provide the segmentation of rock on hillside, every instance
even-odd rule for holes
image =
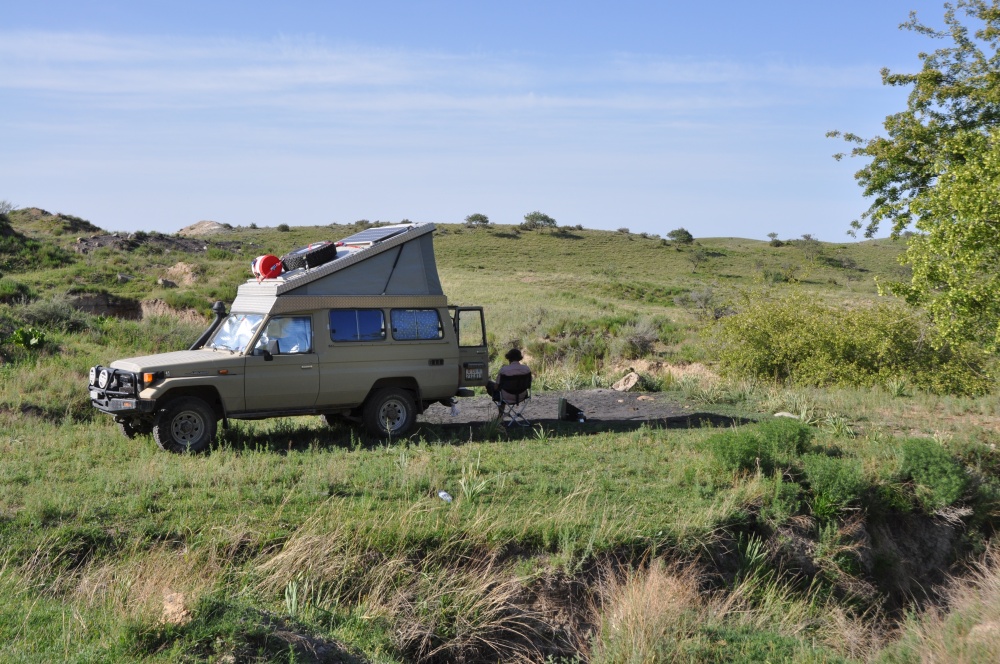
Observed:
[[[178,235],[185,236],[199,236],[212,234],[221,232],[226,230],[226,226],[218,222],[206,220],[204,220],[183,228],[178,231]]]

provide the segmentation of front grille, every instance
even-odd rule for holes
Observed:
[[[104,398],[138,396],[138,376],[130,372],[97,366],[91,372],[92,379],[88,388],[92,391],[96,390],[103,393]],[[105,386],[101,386],[101,378],[105,371],[107,376]]]

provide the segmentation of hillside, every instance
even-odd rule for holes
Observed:
[[[494,352],[517,340],[540,377],[532,428],[509,431],[475,417],[475,400],[457,421],[438,411],[403,440],[374,441],[347,425],[328,427],[316,417],[231,423],[207,455],[189,456],[160,453],[147,435],[129,441],[88,404],[86,371],[113,358],[185,348],[201,332],[212,300],[231,300],[255,256],[349,235],[356,227],[222,228],[209,235],[114,234],[72,217],[22,209],[8,215],[19,245],[5,245],[0,292],[0,451],[0,659],[7,661],[553,662],[724,661],[861,662],[994,661],[999,653],[1000,575],[988,553],[1000,515],[1000,406],[995,396],[957,397],[925,392],[900,379],[865,387],[812,388],[765,381],[718,378],[709,334],[751,294],[794,295],[837,306],[860,307],[877,299],[874,279],[898,277],[898,244],[886,241],[840,244],[701,238],[688,247],[634,234],[571,229],[556,232],[440,225],[434,242],[443,285],[452,303],[484,305]],[[645,402],[658,417],[561,423],[551,416],[555,396],[596,387],[610,403],[609,385],[632,367],[640,371],[645,392],[621,395],[622,408]],[[121,318],[95,309],[101,302],[120,307]],[[652,342],[635,352],[637,330]]]

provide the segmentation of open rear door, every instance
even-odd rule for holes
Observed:
[[[489,377],[489,365],[483,309],[479,307],[453,307],[453,319],[458,340],[459,350],[459,387],[466,387],[485,386]]]

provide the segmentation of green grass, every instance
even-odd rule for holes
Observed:
[[[517,339],[523,347],[551,348],[577,360],[539,365],[538,389],[604,386],[634,364],[648,385],[686,411],[763,421],[732,428],[537,429],[510,434],[485,424],[460,431],[426,426],[411,438],[373,445],[350,427],[327,428],[316,418],[234,423],[206,456],[161,453],[147,436],[130,442],[90,406],[84,389],[87,367],[110,359],[186,348],[202,329],[169,316],[134,322],[100,318],[72,310],[62,296],[73,288],[144,300],[159,297],[178,309],[232,299],[254,256],[348,235],[354,227],[236,228],[204,240],[209,250],[192,254],[101,251],[2,278],[0,288],[20,295],[0,308],[0,597],[0,661],[304,661],[319,648],[383,662],[456,659],[618,661],[908,661],[928,652],[948,652],[993,615],[971,600],[951,617],[963,627],[940,627],[931,613],[902,624],[896,620],[923,591],[940,589],[940,571],[903,558],[906,550],[945,552],[941,567],[976,555],[987,547],[1000,510],[1000,401],[994,396],[952,398],[905,385],[819,389],[717,379],[710,370],[680,365],[681,359],[713,360],[703,337],[713,308],[737,305],[748,291],[800,292],[833,305],[873,300],[875,275],[892,276],[900,246],[884,241],[824,246],[817,257],[798,245],[720,238],[681,248],[651,237],[586,230],[514,232],[512,227],[472,230],[445,224],[435,241],[441,279],[452,303],[484,306],[494,351]],[[79,219],[13,212],[14,229],[68,254],[77,236],[97,232]],[[199,281],[178,291],[159,290],[155,280],[180,260],[193,265]],[[5,341],[16,329],[44,330],[42,348],[28,348]],[[980,582],[955,591],[969,599],[990,590]],[[794,413],[799,421],[768,418],[779,410]],[[179,607],[177,622],[163,621],[168,607]],[[695,266],[686,255],[699,249],[707,255]],[[775,283],[766,276],[779,270],[792,278]]]

